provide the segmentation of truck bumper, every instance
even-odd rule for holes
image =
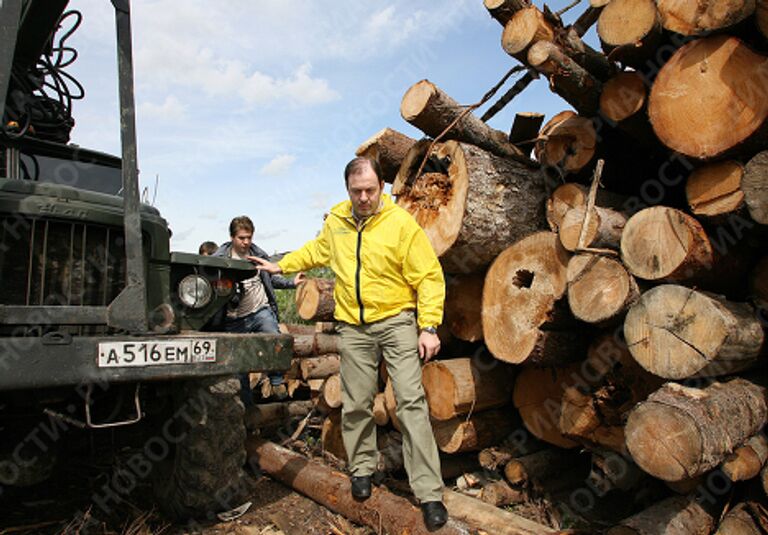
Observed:
[[[0,391],[75,385],[89,383],[150,381],[235,374],[256,371],[283,371],[289,368],[293,350],[292,336],[281,334],[252,334],[209,332],[195,332],[176,335],[144,336],[41,337],[18,337],[0,338]],[[134,343],[168,341],[175,338],[204,338],[216,341],[216,361],[212,362],[115,367],[98,367],[99,344],[109,342],[130,342]]]

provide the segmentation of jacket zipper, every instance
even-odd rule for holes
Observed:
[[[361,256],[362,234],[364,228],[364,224],[358,231],[356,255],[357,264],[356,269],[355,277],[356,291],[356,295],[360,311],[360,323],[365,325],[364,314],[364,308],[362,300],[360,279],[361,271]]]

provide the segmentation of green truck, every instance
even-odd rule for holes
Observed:
[[[245,460],[245,429],[236,373],[287,370],[292,352],[292,339],[286,335],[222,333],[206,327],[228,301],[237,282],[254,275],[254,267],[247,262],[169,251],[170,228],[156,209],[140,202],[137,173],[129,1],[113,0],[117,32],[122,154],[120,158],[69,144],[72,102],[82,88],[65,73],[72,54],[64,41],[79,24],[80,13],[67,10],[67,0],[3,0],[0,4],[0,218],[0,495],[4,485],[34,485],[47,477],[55,465],[57,446],[70,428],[97,429],[140,424],[151,429],[145,455],[136,462],[136,475],[153,480],[158,506],[174,517],[189,517],[225,507],[221,495],[238,483]]]

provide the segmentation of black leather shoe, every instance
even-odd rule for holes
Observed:
[[[353,476],[350,478],[351,484],[351,493],[354,498],[360,500],[365,500],[371,496],[371,476]]]
[[[442,502],[438,501],[422,502],[421,507],[425,525],[429,531],[436,530],[445,524],[448,519],[448,514],[446,509]]]

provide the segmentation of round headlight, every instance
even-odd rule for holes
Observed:
[[[189,275],[180,281],[178,288],[178,295],[183,304],[191,308],[200,308],[205,306],[211,301],[213,293],[211,285],[206,278],[198,275]]]

